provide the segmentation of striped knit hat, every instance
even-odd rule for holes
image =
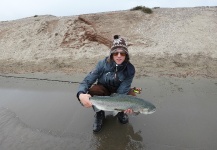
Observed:
[[[113,43],[111,48],[110,55],[108,61],[112,60],[113,58],[112,57],[112,53],[114,53],[117,49],[118,48],[122,49],[123,50],[127,53],[125,60],[127,62],[129,62],[130,58],[129,56],[128,47],[125,40],[124,39],[119,36],[121,35],[114,35]]]

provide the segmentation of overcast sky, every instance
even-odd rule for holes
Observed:
[[[171,8],[180,7],[185,7],[208,6],[217,6],[217,0],[0,0],[0,21],[4,21],[13,20],[24,18],[36,15],[44,15],[65,16],[69,16],[83,14],[102,12],[112,11],[119,10],[125,10],[130,9],[136,6],[145,6],[150,8],[155,7],[167,7]]]

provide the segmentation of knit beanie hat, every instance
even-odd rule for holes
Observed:
[[[119,36],[121,35],[114,35],[113,44],[112,42],[111,52],[109,53],[111,53],[115,52],[117,48],[121,48],[123,50],[128,54],[128,47],[125,40],[124,39]]]
[[[127,62],[130,60],[128,51],[128,47],[125,40],[124,39],[119,36],[121,35],[114,35],[113,43],[112,44],[110,54],[108,61],[112,60],[112,53],[114,53],[117,49],[118,48],[122,49],[123,50],[127,53],[125,60]]]

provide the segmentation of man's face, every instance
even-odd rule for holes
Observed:
[[[121,49],[117,49],[116,51],[112,53],[112,54],[113,59],[116,63],[117,64],[119,65],[123,63],[125,59],[127,54],[126,53],[125,51]]]

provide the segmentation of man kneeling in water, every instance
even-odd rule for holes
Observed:
[[[99,61],[95,68],[88,74],[80,84],[78,89],[77,96],[78,99],[83,106],[88,108],[93,106],[92,105],[89,99],[92,95],[104,96],[108,96],[114,93],[122,94],[126,94],[135,96],[135,94],[131,88],[131,84],[133,80],[135,73],[135,69],[133,65],[129,62],[129,56],[128,47],[124,39],[119,36],[120,35],[115,35],[113,40],[113,44],[111,48],[109,56],[104,58],[104,59]],[[102,129],[103,121],[105,117],[105,112],[102,110],[95,110],[96,114],[93,126],[93,132],[98,132]],[[128,114],[132,113],[131,108],[117,114],[119,122],[123,124],[128,123]],[[97,81],[97,84],[93,85],[96,81]]]

